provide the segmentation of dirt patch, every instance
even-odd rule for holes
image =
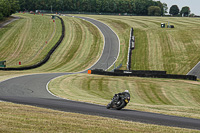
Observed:
[[[183,81],[183,82],[192,84],[196,85],[200,85],[200,82],[194,81]]]

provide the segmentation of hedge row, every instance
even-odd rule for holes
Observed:
[[[48,53],[45,58],[36,64],[28,66],[21,67],[15,68],[0,68],[0,70],[8,71],[17,70],[15,71],[22,70],[27,70],[37,68],[45,64],[50,58],[53,53],[56,49],[61,43],[62,42],[65,35],[65,27],[63,19],[57,16],[61,21],[62,27],[62,34],[59,39],[58,41],[54,46]]]
[[[114,76],[131,76],[144,77],[159,78],[163,78],[178,79],[179,79],[195,80],[196,81],[197,79],[197,77],[193,75],[178,75],[170,74],[166,74],[166,71],[140,71],[132,70],[134,71],[120,70],[116,70],[113,72],[104,71],[100,69],[94,69],[96,70],[91,70],[91,74],[105,75]]]

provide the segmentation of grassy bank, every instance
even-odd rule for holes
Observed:
[[[199,52],[200,52],[198,48],[200,43],[199,31],[199,18],[183,18],[161,17],[150,17],[128,16],[107,16],[99,15],[101,16],[86,15],[86,17],[94,18],[103,22],[110,26],[117,34],[120,40],[120,54],[115,66],[117,66],[122,63],[122,69],[126,69],[126,67],[130,28],[133,27],[136,38],[136,47],[132,56],[132,69],[137,70],[165,70],[171,74],[187,74],[195,64],[199,62],[200,58]],[[0,60],[7,60],[7,66],[18,66],[18,62],[20,61],[24,64],[29,64],[39,60],[45,53],[48,48],[44,48],[44,44],[48,37],[54,33],[53,28],[56,27],[56,33],[59,33],[59,26],[54,26],[49,17],[45,18],[47,16],[21,15],[22,19],[17,21],[0,31],[0,39],[1,45],[0,54]],[[66,34],[65,39],[62,45],[49,63],[49,64],[42,68],[35,71],[77,71],[83,70],[90,66],[97,60],[101,52],[103,44],[103,40],[102,36],[96,27],[85,21],[75,18],[63,17],[66,27]],[[174,29],[160,28],[160,23],[163,22],[167,23],[169,20],[175,27]],[[26,34],[22,32],[26,31]],[[58,37],[52,37],[56,39]],[[53,40],[49,41],[53,43]],[[41,25],[38,24],[40,21]],[[98,56],[95,55],[96,52]]]
[[[48,52],[55,44],[58,40],[61,34],[61,25],[60,20],[56,19],[58,20],[54,24],[50,17],[51,16],[47,16],[28,14],[17,14],[15,15],[19,17],[22,18],[8,25],[0,30],[0,60],[6,60],[7,62],[7,67],[19,67],[19,62],[21,62],[22,66],[24,66],[34,64],[38,62],[44,58]],[[46,43],[47,40],[47,45]]]
[[[200,119],[200,82],[182,80],[160,79],[143,78],[133,77],[122,77],[102,76],[82,74],[63,76],[53,80],[49,85],[50,91],[57,95],[57,96],[77,101],[81,101],[100,104],[106,106],[115,93],[122,92],[127,89],[129,90],[131,95],[131,100],[129,105],[125,108],[136,110],[152,112],[174,115],[186,117],[198,118]]]
[[[128,133],[149,132],[155,133],[154,132],[160,133],[179,132],[200,132],[196,130],[194,130],[177,128],[173,127],[159,126],[155,125],[138,123],[107,118],[95,116],[85,115],[73,113],[69,113],[57,111],[35,107],[15,104],[0,102],[0,112],[1,110],[0,117],[0,132],[14,132],[12,133],[19,132],[75,132],[77,133],[80,132],[115,132],[119,133],[124,131]]]
[[[126,69],[127,48],[129,41],[130,31],[131,26],[134,28],[135,41],[135,49],[132,56],[132,69],[137,70],[164,70],[171,74],[186,74],[199,62],[200,58],[199,54],[200,50],[198,47],[200,47],[200,28],[199,18],[188,18],[164,17],[128,16],[106,16],[102,15],[96,16],[90,15],[86,17],[94,18],[103,22],[110,26],[118,35],[120,39],[121,46],[120,57],[117,63],[118,66],[121,62],[123,65],[122,69]],[[176,27],[173,29],[161,28],[160,24],[169,22]]]
[[[61,34],[61,24],[59,19],[55,19],[55,23],[50,19],[50,15],[46,15],[20,14],[15,14],[22,18],[17,21],[12,23],[0,30],[0,60],[7,60],[7,67],[19,67],[19,62],[21,62],[23,66],[34,64],[38,62],[44,58],[50,49],[58,40]],[[69,17],[62,17],[64,21],[66,30],[64,39],[62,43],[51,57],[48,63],[39,68],[29,71],[25,71],[28,72],[70,72],[75,71],[73,72],[84,70],[88,68],[93,65],[100,56],[102,52],[103,48],[103,38],[99,30],[95,26],[88,22],[80,19]]]
[[[122,70],[126,68],[127,49],[129,38],[130,28],[134,26],[136,39],[136,48],[133,54],[132,69],[155,70],[165,70],[169,73],[186,74],[200,59],[199,50],[198,48],[200,43],[198,18],[178,18],[142,17],[96,16],[88,16],[106,23],[117,33],[120,39],[120,55],[116,65],[123,64]],[[96,103],[106,105],[115,93],[129,89],[131,93],[131,101],[127,108],[137,110],[167,114],[195,118],[200,118],[200,105],[199,82],[180,80],[134,78],[122,77],[110,77],[86,75],[81,75],[62,76],[50,83],[50,89],[57,95],[74,100]],[[0,132],[21,132],[25,131],[34,132],[56,132],[70,131],[75,132],[104,132],[113,131],[120,132],[125,129],[129,132],[193,132],[192,130],[150,125],[120,121],[99,117],[60,112],[27,106],[21,106],[14,104],[0,103],[1,108],[0,111],[1,125]],[[24,66],[38,61],[48,50],[54,43],[60,34],[61,28],[59,20],[54,24],[49,16],[40,16],[18,14],[22,19],[16,21],[0,30],[0,60],[7,60],[7,66],[17,66],[20,60]],[[0,72],[0,80],[4,80],[11,77],[30,73],[53,72],[65,72],[80,71],[85,69],[92,65],[98,58],[102,50],[103,42],[102,36],[96,27],[85,21],[75,18],[63,17],[66,28],[66,35],[63,42],[53,55],[48,63],[41,67],[36,69],[23,72]],[[160,29],[160,23],[169,21],[175,25],[175,29]],[[47,45],[43,45],[48,38],[49,41]]]
[[[56,72],[73,72],[82,71],[90,67],[97,61],[101,54],[103,49],[103,38],[100,32],[95,26],[88,22],[80,19],[69,17],[62,17],[64,21],[66,30],[65,37],[62,43],[61,44],[52,56],[50,60],[43,66],[32,71]]]

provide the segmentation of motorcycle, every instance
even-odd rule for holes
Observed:
[[[129,103],[130,99],[130,97],[129,96],[119,95],[115,95],[112,99],[112,101],[105,107],[108,109],[113,108],[119,110],[123,108]]]

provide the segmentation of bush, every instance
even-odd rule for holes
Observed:
[[[151,16],[160,16],[162,12],[161,11],[160,7],[156,6],[150,6],[148,9],[148,15]]]
[[[0,20],[3,20],[3,15],[4,14],[0,13]]]

